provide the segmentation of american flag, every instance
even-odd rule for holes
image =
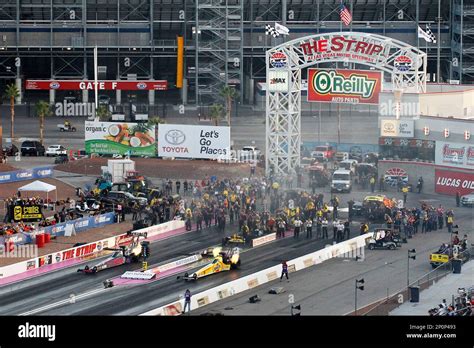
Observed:
[[[340,17],[342,22],[347,26],[351,23],[352,19],[352,16],[350,12],[347,8],[343,3],[341,3],[340,8]]]

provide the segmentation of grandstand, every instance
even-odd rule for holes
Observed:
[[[398,39],[428,52],[428,71],[431,81],[442,82],[454,81],[468,85],[474,81],[474,5],[469,0],[344,0],[353,17],[353,21],[349,27],[342,26],[338,12],[339,0],[72,0],[0,0],[0,85],[16,80],[19,85],[27,79],[93,79],[93,48],[97,44],[99,52],[100,79],[115,80],[168,80],[169,91],[132,92],[140,98],[156,104],[170,101],[192,105],[208,105],[220,98],[218,92],[223,84],[235,85],[240,92],[240,103],[253,105],[256,83],[265,80],[265,51],[275,45],[291,39],[312,34],[346,30],[370,32]],[[176,89],[177,36],[184,36],[185,58],[184,89]],[[274,38],[265,35],[265,25],[276,21],[290,28],[290,36]],[[429,24],[439,43],[428,43],[417,38],[417,26],[424,28]],[[110,93],[113,100],[126,101],[128,96]],[[35,98],[38,92],[26,91],[24,98]],[[85,101],[89,97],[87,92],[77,96]]]

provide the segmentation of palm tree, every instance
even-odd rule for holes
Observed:
[[[111,114],[107,107],[104,105],[100,105],[102,106],[99,106],[96,112],[96,117],[98,117],[100,121],[109,121]]]
[[[215,126],[219,126],[219,122],[222,117],[224,113],[224,106],[221,104],[213,104],[212,106],[211,104],[210,115],[212,121],[213,119]]]
[[[162,118],[158,116],[155,116],[148,120],[148,122],[149,124],[155,126],[155,141],[158,147],[158,125],[166,123],[166,121],[162,119]]]
[[[14,132],[14,120],[15,112],[14,108],[15,104],[15,99],[19,96],[20,92],[18,88],[17,88],[15,84],[11,84],[9,85],[8,85],[5,91],[5,97],[9,99],[10,99],[11,120],[11,136],[12,142],[13,144]]]
[[[157,125],[166,123],[166,121],[162,119],[162,118],[158,116],[155,116],[150,119],[149,119],[148,123],[150,123],[152,125],[157,126]]]
[[[47,102],[43,101],[39,101],[36,105],[36,112],[39,117],[40,125],[40,143],[43,144],[44,136],[44,120],[45,116],[49,116],[53,114],[51,111],[50,106]]]
[[[226,101],[226,108],[228,125],[230,126],[231,124],[231,112],[232,104],[233,100],[237,98],[238,94],[237,90],[233,87],[228,85],[224,86],[220,92],[220,95],[224,97]]]

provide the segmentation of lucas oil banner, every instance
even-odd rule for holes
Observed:
[[[381,90],[382,80],[381,72],[360,70],[345,70],[323,69],[308,69],[308,102],[326,102],[356,104],[379,104],[379,95]]]
[[[203,126],[159,124],[158,149],[158,155],[162,157],[188,158],[205,159],[228,159],[230,155],[230,127]]]
[[[452,195],[456,195],[457,191],[462,196],[474,192],[474,173],[469,174],[467,173],[455,172],[446,170],[442,170],[436,169],[435,174],[435,192],[445,194]]]

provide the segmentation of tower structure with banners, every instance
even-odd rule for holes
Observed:
[[[364,65],[384,72],[391,81],[394,90],[420,93],[426,91],[426,78],[427,58],[426,53],[403,42],[379,35],[373,34],[350,32],[337,32],[304,37],[287,42],[267,51],[266,61],[267,65],[266,118],[266,163],[267,173],[284,174],[294,174],[300,163],[301,129],[301,97],[302,85],[301,70],[320,63],[343,62]]]

